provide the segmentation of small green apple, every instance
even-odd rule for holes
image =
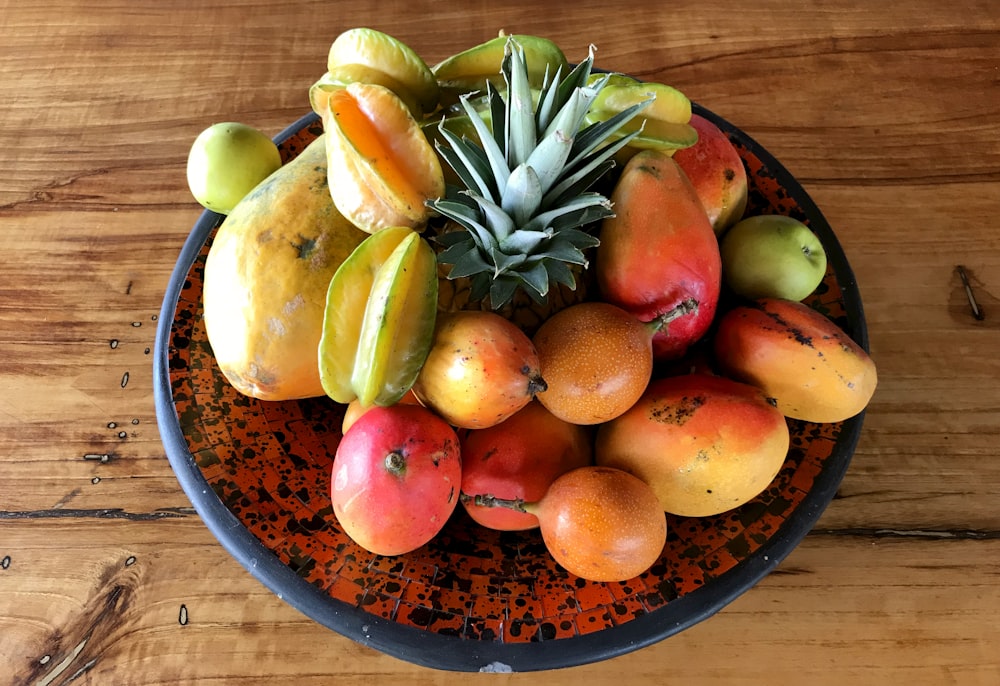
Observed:
[[[255,128],[235,122],[225,122],[211,125],[197,136],[190,150],[187,163],[187,181],[193,196],[205,208],[221,214],[228,214],[245,195],[282,165],[281,157],[277,147],[271,139]]]
[[[773,297],[801,301],[813,292],[822,281],[826,272],[827,258],[820,239],[804,224],[793,218],[780,215],[760,215],[747,218],[737,223],[724,235],[720,246],[724,280],[731,290],[738,295],[749,298]]]

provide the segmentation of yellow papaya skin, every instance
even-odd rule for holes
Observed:
[[[368,234],[357,229],[338,212],[329,194],[324,136],[320,136],[293,159],[256,187],[233,210],[218,229],[206,261],[204,277],[204,319],[208,337],[222,373],[240,393],[263,400],[276,401],[321,396],[325,394],[319,376],[316,352],[321,336],[327,288],[336,269]]]

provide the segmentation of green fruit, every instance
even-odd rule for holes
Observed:
[[[392,227],[371,235],[345,260],[330,282],[319,349],[320,378],[327,395],[338,402],[347,403],[356,399],[365,407],[373,405],[387,406],[396,403],[412,386],[430,350],[436,318],[437,296],[437,265],[434,250],[415,232],[405,227]]]
[[[508,42],[512,37],[524,51],[528,70],[528,82],[533,89],[540,89],[547,71],[550,79],[555,76],[557,69],[562,69],[564,76],[569,65],[562,51],[554,42],[541,37],[526,35],[500,36],[450,57],[431,68],[441,89],[441,102],[446,105],[456,102],[461,95],[485,89],[488,80],[499,90],[507,87],[500,71]]]
[[[806,225],[790,217],[779,215],[759,215],[737,222],[724,236],[720,247],[724,282],[738,295],[752,299],[768,297],[799,301],[810,295],[822,281],[826,273],[827,259],[821,241]]]
[[[642,149],[654,149],[668,152],[689,147],[697,143],[697,132],[689,123],[692,114],[690,100],[680,91],[664,84],[638,81],[619,74],[613,74],[592,104],[586,119],[587,124],[604,121],[634,105],[653,99],[641,115],[626,123],[619,131],[619,136],[640,132],[627,146],[634,151]]]
[[[221,214],[229,214],[241,199],[283,164],[277,147],[271,139],[257,129],[235,122],[217,123],[201,132],[195,140],[189,153],[187,165],[187,181],[193,196],[205,208]]]
[[[425,114],[436,109],[439,94],[437,81],[427,64],[408,46],[394,37],[370,28],[353,28],[339,35],[331,45],[328,56],[328,72],[338,76],[338,71],[345,67],[363,67],[369,74],[362,81],[385,86],[396,92],[405,103],[416,103]],[[382,76],[370,76],[373,71]]]
[[[400,98],[415,118],[423,117],[423,109],[409,88],[385,72],[362,64],[345,64],[335,67],[327,72],[309,88],[309,96],[311,107],[318,115],[323,116],[327,107],[330,93],[335,90],[344,88],[353,83],[364,83],[380,85],[390,90]]]

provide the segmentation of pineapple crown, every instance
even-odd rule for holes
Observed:
[[[613,214],[609,198],[588,189],[614,166],[613,156],[641,131],[610,140],[615,133],[653,100],[638,103],[603,121],[582,127],[590,106],[608,81],[608,74],[591,79],[594,50],[563,78],[561,66],[551,78],[547,70],[535,105],[523,49],[512,37],[507,42],[501,71],[507,85],[506,97],[487,82],[486,104],[491,126],[469,100],[473,94],[464,95],[459,101],[475,130],[479,143],[449,131],[442,120],[438,130],[449,146],[436,145],[440,155],[455,172],[466,188],[448,187],[445,197],[427,202],[431,208],[464,228],[436,237],[443,248],[438,261],[452,265],[448,278],[470,277],[472,299],[481,300],[488,295],[494,310],[504,306],[521,287],[537,302],[543,302],[553,281],[577,288],[571,265],[588,266],[583,250],[600,244],[597,238],[582,228]]]

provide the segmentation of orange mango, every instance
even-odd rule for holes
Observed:
[[[732,142],[714,123],[699,115],[693,113],[689,123],[698,132],[698,141],[692,146],[676,152],[673,158],[688,177],[705,209],[716,235],[720,235],[742,218],[748,204],[748,178],[740,156]]]
[[[764,490],[780,470],[788,451],[790,438],[786,420],[758,388],[722,377],[696,373],[654,380],[638,402],[625,414],[600,427],[596,441],[595,458],[597,464],[628,471],[651,486],[665,511],[676,515],[696,517],[719,514],[745,503]]]
[[[818,423],[843,421],[861,412],[868,405],[877,385],[877,368],[869,354],[830,319],[803,303],[787,300],[769,298],[755,301],[752,305],[736,307],[721,317],[714,341],[714,351],[719,368],[727,375],[758,387],[775,400],[778,409],[787,417]]]

